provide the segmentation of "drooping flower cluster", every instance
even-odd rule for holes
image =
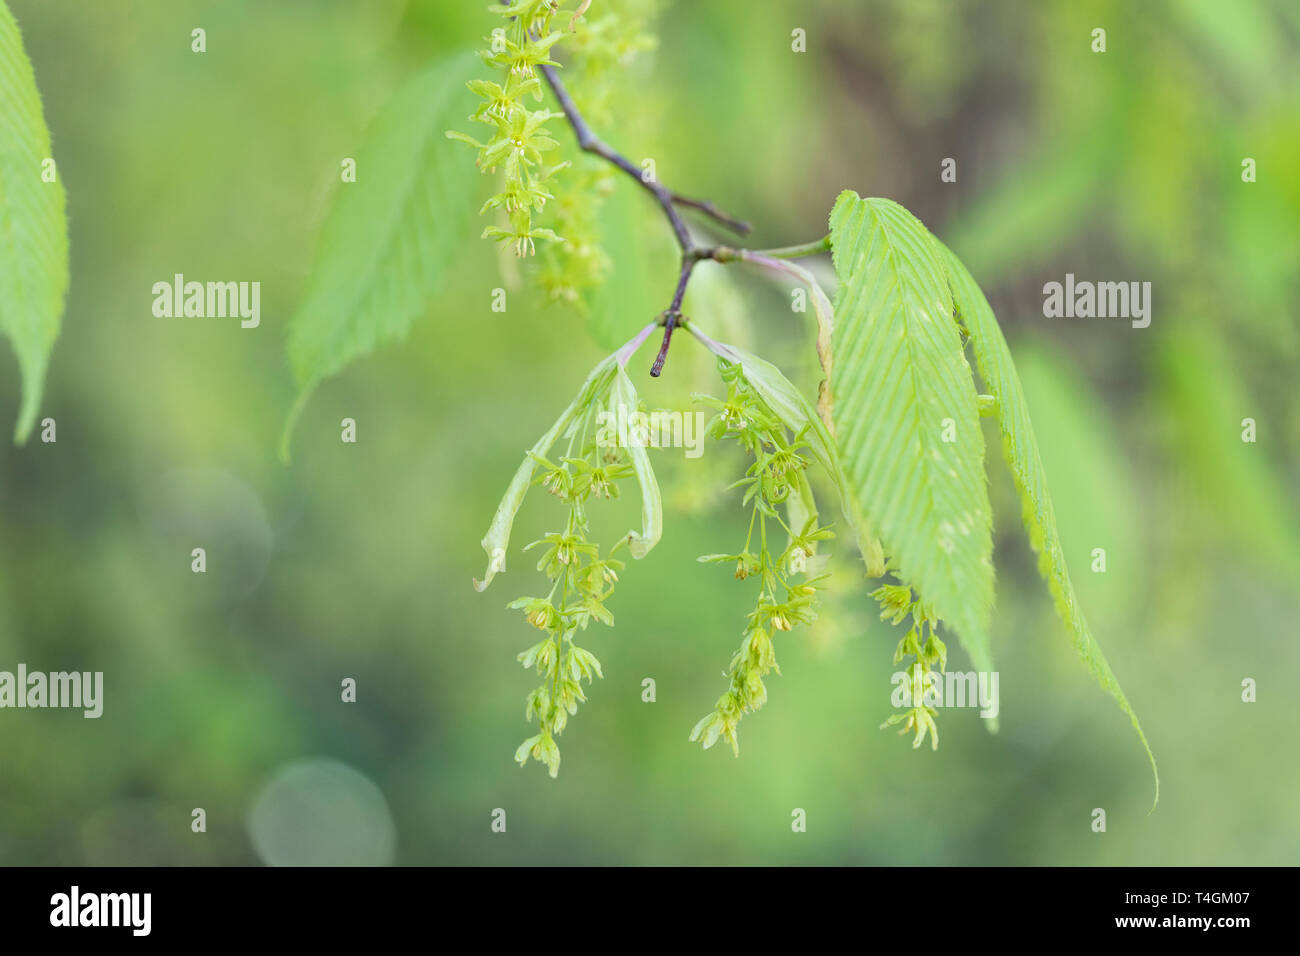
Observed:
[[[555,45],[564,40],[567,71],[582,78],[570,93],[583,116],[598,129],[616,126],[613,105],[622,85],[628,83],[627,68],[639,53],[657,46],[649,25],[657,10],[658,0],[587,0],[566,4],[553,0],[529,0],[490,7],[505,23],[493,32],[482,58],[500,74],[495,80],[479,79],[468,84],[482,101],[470,119],[491,127],[491,135],[483,142],[457,130],[446,134],[477,149],[480,170],[502,174],[501,189],[485,202],[480,213],[494,215],[499,222],[485,228],[484,237],[511,244],[518,256],[539,255],[539,266],[531,278],[548,299],[587,312],[586,293],[602,283],[613,267],[601,244],[600,212],[616,178],[613,169],[601,160],[575,152],[573,161],[556,159],[557,140],[547,125],[563,114],[540,107],[545,95],[539,66],[560,66],[552,57]],[[546,226],[537,221],[545,210]]]
[[[738,755],[737,725],[744,714],[761,708],[768,698],[764,678],[772,671],[780,674],[775,655],[775,636],[815,619],[815,599],[822,577],[808,578],[805,572],[818,542],[834,536],[828,528],[819,526],[804,471],[809,461],[800,453],[807,448],[800,435],[792,436],[745,379],[740,364],[718,362],[728,390],[726,399],[696,398],[716,410],[707,430],[711,438],[735,440],[753,460],[743,477],[731,487],[744,489],[742,503],[752,511],[744,547],[738,553],[703,555],[701,562],[734,564],[736,579],[758,578],[759,588],[755,610],[749,614],[741,645],[729,663],[727,691],[717,700],[714,710],[695,725],[689,738],[707,748],[724,738]],[[805,515],[797,530],[781,516],[783,504],[789,516]],[[780,538],[782,531],[787,542],[779,548],[769,538]]]
[[[487,200],[481,212],[502,210],[508,225],[486,227],[484,236],[511,243],[519,257],[535,253],[537,239],[559,240],[555,231],[533,225],[533,217],[552,197],[548,182],[567,162],[546,165],[544,156],[559,145],[547,130],[547,122],[561,114],[543,108],[529,109],[530,100],[536,106],[544,96],[537,68],[542,65],[558,65],[551,57],[551,49],[575,27],[585,2],[566,10],[558,0],[520,0],[514,3],[494,5],[488,9],[502,18],[504,24],[492,31],[489,48],[479,52],[487,64],[500,72],[497,80],[474,79],[468,87],[483,100],[470,119],[489,126],[492,134],[483,142],[457,130],[446,134],[479,150],[477,165],[485,172],[503,171],[503,188]],[[568,23],[564,29],[556,29],[557,23]]]
[[[547,533],[524,549],[542,548],[537,567],[551,583],[546,596],[524,596],[509,605],[523,612],[526,622],[546,635],[518,656],[518,661],[541,676],[543,682],[526,697],[525,719],[538,719],[539,732],[523,742],[514,755],[522,767],[530,757],[546,764],[552,777],[558,776],[560,753],[556,740],[586,697],[582,684],[603,676],[596,656],[577,645],[574,637],[594,620],[612,627],[613,617],[606,605],[623,568],[622,549],[635,560],[647,556],[662,535],[662,498],[644,446],[610,442],[600,426],[603,418],[620,408],[639,409],[640,401],[625,368],[628,360],[656,327],[650,323],[623,347],[596,364],[573,400],[526,454],[498,506],[492,522],[481,543],[489,558],[485,577],[474,582],[477,591],[485,590],[496,575],[505,571],[512,525],[531,485],[540,485],[564,503],[566,515],[560,530]],[[591,536],[588,507],[592,500],[619,498],[621,482],[632,477],[640,494],[641,527],[630,529],[604,554]],[[563,456],[551,450],[563,446]]]
[[[514,757],[522,766],[531,757],[545,764],[553,778],[558,774],[560,752],[556,740],[581,702],[587,701],[581,682],[603,676],[600,663],[592,653],[576,645],[574,636],[594,620],[611,627],[615,620],[605,605],[625,564],[614,556],[629,539],[621,538],[603,558],[597,545],[590,540],[587,504],[591,499],[618,497],[619,481],[634,474],[621,449],[597,448],[593,442],[579,457],[565,457],[558,464],[540,455],[532,454],[537,467],[534,481],[567,504],[567,518],[561,531],[549,533],[524,549],[543,548],[537,566],[553,584],[547,597],[520,597],[509,606],[523,611],[527,622],[545,633],[545,637],[517,656],[524,668],[535,669],[543,681],[526,699],[525,719],[539,721],[539,733],[522,742]]]
[[[907,679],[896,690],[897,703],[904,709],[892,715],[881,725],[881,729],[901,724],[900,735],[914,731],[913,747],[920,747],[928,732],[933,750],[938,748],[937,710],[926,703],[927,688],[935,673],[945,672],[947,654],[946,647],[936,634],[939,619],[932,610],[914,598],[911,587],[899,584],[879,586],[872,594],[881,607],[881,620],[896,625],[911,615],[911,626],[900,641],[894,655],[893,662],[896,666],[910,656],[915,658],[906,670]]]

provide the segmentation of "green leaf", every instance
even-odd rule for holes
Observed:
[[[849,484],[904,580],[956,631],[977,670],[993,669],[987,634],[993,599],[991,514],[983,461],[984,447],[972,374],[964,356],[958,328],[952,319],[952,299],[937,242],[917,219],[891,200],[861,198],[847,190],[841,194],[830,216],[833,259],[839,283],[834,309],[834,365],[830,391],[835,437]]]
[[[1147,754],[1155,781],[1155,807],[1159,794],[1159,778],[1154,756],[1136,715],[1091,632],[1070,580],[1045,474],[1024,395],[1008,347],[990,305],[965,267],[948,249],[940,244],[959,317],[970,335],[977,366],[989,392],[994,395],[1005,454],[1022,499],[1023,517],[1032,548],[1039,553],[1039,569],[1050,588],[1058,613],[1070,631],[1075,647],[1096,680],[1116,701],[1129,718]]]
[[[285,429],[280,453],[286,460],[293,427],[311,393],[321,381],[382,344],[404,338],[414,320],[425,312],[464,241],[473,234],[468,224],[475,210],[477,172],[459,146],[445,136],[445,128],[464,119],[474,103],[465,83],[476,74],[480,60],[472,54],[449,60],[415,77],[394,95],[375,118],[357,155],[357,182],[341,184],[321,230],[313,270],[299,308],[290,323],[288,354],[300,391]]]
[[[69,280],[69,250],[65,194],[61,181],[44,182],[43,165],[53,154],[31,63],[25,54],[18,26],[4,0],[0,0],[0,330],[11,340],[22,378],[21,405],[15,430],[15,442],[25,442],[36,420],[51,352],[59,331]]]

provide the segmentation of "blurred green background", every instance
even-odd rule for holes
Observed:
[[[1080,666],[1033,567],[1006,468],[992,455],[1002,732],[990,736],[973,711],[943,711],[936,754],[883,731],[896,631],[877,620],[863,580],[846,562],[823,620],[782,640],[767,708],[742,722],[740,759],[686,742],[719,693],[753,588],[693,558],[740,544],[744,516],[723,488],[741,466],[710,447],[699,461],[656,451],[670,509],[661,546],[625,572],[611,606],[619,624],[586,634],[606,673],[563,736],[560,779],[512,763],[532,680],[513,657],[536,638],[507,601],[536,590],[538,575],[519,554],[485,594],[470,587],[485,563],[478,542],[517,463],[602,354],[580,317],[512,284],[506,313],[489,309],[502,261],[475,221],[446,223],[466,235],[461,261],[404,346],[385,347],[320,388],[301,421],[288,468],[274,453],[294,393],[283,344],[343,156],[355,155],[368,120],[401,82],[430,61],[477,46],[494,22],[480,3],[439,0],[9,0],[34,63],[70,204],[73,284],[41,414],[58,420],[58,443],[0,447],[0,668],[103,670],[104,717],[54,710],[0,712],[0,862],[7,864],[471,863],[1292,864],[1300,861],[1299,508],[1300,4],[1201,0],[1018,2],[701,0],[664,5],[660,49],[629,69],[608,140],[632,157],[655,156],[662,180],[755,221],[755,247],[816,239],[840,188],[898,199],[955,248],[988,292],[1023,374],[1076,584],[1096,634],[1144,724],[1161,767],[1162,802],[1150,817],[1150,771],[1129,723]],[[810,327],[765,278],[707,263],[687,309],[706,329],[759,350],[812,390],[817,380]],[[153,318],[151,285],[174,275],[262,281],[262,324]],[[1042,318],[1042,283],[1078,278],[1153,282],[1153,324]],[[616,254],[612,318],[632,330],[667,305],[674,265],[642,269]],[[683,336],[656,382],[637,359],[637,386],[652,404],[681,409],[712,377],[702,351]],[[653,207],[634,198],[610,249],[648,249],[669,239]],[[549,528],[558,504],[534,491],[516,525],[516,545]],[[4,418],[17,414],[17,368],[2,360]],[[190,573],[190,548],[207,547],[208,573]],[[1108,573],[1089,573],[1091,548],[1107,548]],[[341,418],[358,421],[358,444],[339,442]],[[958,183],[939,182],[942,158],[958,159]],[[207,29],[207,54],[190,53],[192,28]],[[357,679],[357,703],[340,702],[342,678]],[[1241,182],[1242,157],[1258,161],[1258,182]],[[1258,443],[1239,440],[1244,417],[1258,421]],[[1242,679],[1258,680],[1258,703],[1241,702]],[[1107,29],[1107,53],[1090,52],[1093,28]],[[1092,808],[1107,809],[1107,833],[1091,832]],[[793,808],[808,811],[807,833],[790,832]],[[807,53],[791,53],[792,29],[807,30]],[[190,832],[194,807],[207,810],[207,833]],[[507,833],[490,832],[493,809],[507,810]],[[641,702],[643,678],[657,680],[657,702]],[[953,641],[951,667],[970,666]]]

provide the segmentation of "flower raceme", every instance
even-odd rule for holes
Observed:
[[[544,156],[559,146],[547,129],[546,122],[561,114],[545,109],[529,109],[528,102],[540,103],[544,96],[536,70],[541,65],[557,65],[549,55],[553,46],[565,37],[565,31],[553,29],[553,21],[562,13],[561,4],[548,0],[526,0],[520,3],[496,5],[489,10],[503,18],[505,25],[492,31],[489,48],[479,52],[485,63],[499,72],[499,80],[475,79],[467,85],[482,101],[469,119],[489,126],[491,134],[484,142],[459,131],[448,131],[446,135],[478,149],[477,165],[485,172],[502,171],[503,188],[487,200],[480,211],[503,210],[508,225],[487,227],[483,236],[511,243],[519,257],[535,253],[537,239],[559,240],[552,230],[532,225],[533,216],[553,197],[546,185],[553,175],[569,163],[544,164]],[[576,8],[569,12],[576,22]]]
[[[739,755],[737,727],[741,717],[762,707],[768,698],[764,679],[771,671],[779,675],[774,638],[816,618],[815,598],[821,578],[806,578],[806,568],[818,542],[834,537],[829,528],[819,526],[818,517],[804,471],[809,463],[802,433],[793,436],[746,379],[741,365],[719,358],[719,370],[728,389],[725,401],[699,395],[696,399],[716,410],[707,430],[714,439],[735,441],[753,461],[733,488],[743,489],[741,504],[751,511],[746,539],[740,553],[704,555],[700,562],[734,564],[736,579],[759,578],[756,606],[748,617],[740,649],[733,655],[727,672],[728,686],[711,711],[695,725],[689,737],[707,749],[722,738]],[[770,538],[778,536],[783,531],[787,544],[778,548]],[[803,515],[803,523],[798,525],[795,515]],[[781,517],[784,505],[790,520]]]
[[[575,400],[525,456],[482,543],[490,561],[484,582],[474,582],[481,591],[504,567],[511,525],[529,487],[538,484],[563,504],[563,525],[523,548],[541,551],[536,566],[551,585],[546,595],[519,597],[509,607],[522,611],[526,622],[546,635],[518,656],[519,662],[543,680],[526,698],[525,720],[538,720],[539,732],[521,743],[515,757],[523,765],[531,758],[543,763],[554,778],[558,773],[561,753],[556,740],[586,697],[583,685],[604,674],[596,656],[576,643],[576,635],[594,621],[611,627],[615,621],[607,605],[625,564],[620,555],[625,550],[634,557],[643,557],[658,540],[662,523],[659,489],[643,448],[613,448],[596,443],[596,415],[611,402],[636,402],[636,394],[624,368],[631,354],[653,329],[650,325],[622,350],[601,362],[591,373]],[[641,489],[643,528],[628,532],[605,551],[592,539],[589,504],[620,497],[620,484],[634,477]],[[552,449],[561,442],[567,442],[563,456],[552,456]]]
[[[538,732],[521,743],[515,756],[522,766],[531,758],[543,763],[553,777],[559,773],[560,751],[557,739],[586,697],[585,686],[604,674],[598,659],[574,639],[594,621],[612,627],[615,619],[607,604],[625,566],[622,551],[642,558],[658,540],[662,519],[659,489],[643,442],[614,447],[596,439],[596,425],[615,404],[638,408],[636,393],[625,371],[626,362],[656,325],[648,325],[632,342],[597,365],[573,402],[526,455],[482,543],[490,558],[485,582],[475,582],[480,591],[504,567],[510,528],[528,487],[539,485],[563,504],[563,525],[523,548],[538,551],[536,567],[550,585],[546,594],[520,597],[508,605],[545,636],[517,656],[520,663],[542,679],[525,700],[525,720],[538,720]],[[738,754],[737,724],[743,715],[761,708],[768,698],[764,678],[778,670],[775,644],[778,637],[816,618],[816,596],[823,578],[807,575],[819,543],[834,537],[830,529],[820,525],[806,470],[813,459],[804,432],[788,426],[747,379],[741,364],[721,357],[717,363],[727,395],[723,400],[698,394],[695,401],[715,411],[705,430],[714,440],[735,442],[752,461],[733,487],[750,513],[748,534],[740,553],[703,556],[701,562],[735,564],[737,579],[757,578],[759,585],[755,608],[748,616],[739,649],[730,660],[727,690],[689,736],[707,747],[724,738]],[[641,489],[643,529],[630,531],[605,550],[593,539],[589,510],[592,502],[619,497],[621,484],[634,477]],[[564,442],[564,455],[553,453]]]
[[[501,19],[479,56],[496,74],[493,79],[477,78],[466,84],[481,101],[468,120],[489,127],[484,140],[455,129],[445,134],[478,150],[476,164],[483,173],[500,175],[500,188],[483,203],[479,214],[494,213],[500,220],[484,229],[483,236],[509,245],[518,257],[531,257],[543,251],[532,279],[548,300],[586,311],[584,294],[602,283],[613,266],[601,246],[598,212],[613,186],[609,167],[580,153],[569,159],[557,159],[559,146],[548,125],[563,114],[543,107],[544,94],[539,68],[561,66],[553,57],[555,46],[563,41],[568,52],[569,67],[582,75],[581,91],[575,96],[586,114],[605,124],[613,118],[612,102],[635,56],[655,46],[655,38],[647,29],[657,7],[657,0],[603,0],[589,21],[590,0],[567,4],[552,0],[531,0],[490,6],[489,11]],[[550,224],[538,222],[545,211]]]
[[[906,691],[904,698],[905,709],[892,715],[881,725],[881,729],[902,724],[900,735],[914,731],[913,748],[919,747],[929,733],[932,749],[938,749],[937,710],[926,703],[923,690],[938,666],[939,674],[946,670],[947,649],[936,633],[939,620],[932,610],[914,599],[912,588],[905,585],[884,585],[871,593],[881,607],[880,619],[896,625],[910,615],[913,623],[897,646],[892,663],[897,665],[910,655],[915,658],[907,670],[908,680],[904,687]]]

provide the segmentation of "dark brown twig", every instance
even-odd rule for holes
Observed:
[[[719,246],[710,247],[697,244],[676,207],[681,206],[700,211],[724,227],[742,235],[750,232],[749,224],[720,211],[712,202],[685,197],[664,186],[655,179],[647,179],[634,163],[610,147],[594,134],[577,108],[554,67],[540,64],[539,69],[559,103],[583,150],[601,157],[634,178],[640,185],[654,196],[669,222],[682,253],[682,260],[678,283],[670,308],[663,313],[664,337],[651,371],[652,377],[659,377],[666,359],[673,329],[682,321],[681,306],[695,264],[704,259],[730,261],[732,250]]]

